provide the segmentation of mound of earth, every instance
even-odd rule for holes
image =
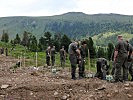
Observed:
[[[1,85],[0,94],[0,100],[133,100],[133,82],[119,83],[111,83],[95,78],[88,78],[82,79],[72,80],[70,76],[70,69],[66,68],[65,69],[57,68],[59,69],[56,73],[52,73],[50,68],[45,68],[40,66],[39,68],[31,67],[25,67],[17,68],[15,72],[10,69],[17,61],[16,59],[10,57],[0,56],[0,67],[1,65],[0,74],[0,87]]]

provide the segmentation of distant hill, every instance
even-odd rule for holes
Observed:
[[[17,33],[21,35],[25,31],[31,32],[32,33],[38,37],[42,36],[44,32],[48,31],[52,32],[52,34],[60,33],[62,34],[66,34],[72,38],[79,38],[89,36],[93,36],[101,33],[112,32],[116,32],[120,31],[124,33],[124,32],[133,34],[133,16],[124,15],[116,14],[97,14],[91,15],[85,14],[81,12],[71,12],[60,15],[51,16],[37,17],[28,17],[24,16],[12,17],[1,17],[0,20],[0,33],[1,35],[3,30],[7,30],[9,35],[13,38]]]
[[[94,42],[97,46],[103,46],[103,47],[108,45],[108,43],[113,43],[115,45],[117,42],[117,37],[118,35],[122,35],[124,40],[128,40],[129,41],[133,38],[133,34],[118,32],[112,32],[114,33],[110,32],[106,32],[108,33],[103,33],[96,35],[92,37]]]

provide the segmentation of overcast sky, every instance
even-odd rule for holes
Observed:
[[[133,0],[0,0],[0,17],[7,16],[48,16],[62,14],[68,12],[83,12],[87,14],[107,13],[115,13],[129,15],[133,15]]]

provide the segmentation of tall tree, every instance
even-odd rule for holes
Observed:
[[[45,42],[46,44],[44,45],[48,46],[51,45],[51,36],[52,36],[50,32],[45,32],[44,35]]]
[[[6,44],[9,40],[9,35],[8,34],[4,29],[3,32],[1,40],[2,42],[6,42]]]
[[[71,44],[71,39],[66,35],[64,34],[61,39],[61,46],[64,46],[65,49],[68,53],[68,49],[70,42]]]
[[[24,31],[23,35],[22,44],[24,46],[28,46],[29,40],[29,36],[28,32]]]
[[[111,57],[114,50],[114,45],[112,43],[108,43],[108,49],[107,47],[108,55],[108,59],[111,60]]]
[[[91,37],[88,38],[90,39],[85,41],[87,41],[87,46],[89,50],[90,54],[90,58],[95,58],[96,56],[96,52],[94,47],[94,43]]]
[[[14,40],[15,45],[16,44],[20,44],[21,42],[21,40],[18,34],[16,34],[16,38]]]
[[[99,47],[98,49],[97,56],[98,58],[105,57],[104,47],[103,49],[103,47]]]
[[[36,52],[37,50],[37,40],[35,36],[32,36],[30,39],[29,48],[31,51]]]

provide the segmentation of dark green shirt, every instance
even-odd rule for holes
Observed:
[[[129,50],[129,46],[127,42],[122,40],[120,41],[118,41],[117,45],[115,47],[115,51],[118,51],[118,56],[122,56],[123,54],[127,54]]]

